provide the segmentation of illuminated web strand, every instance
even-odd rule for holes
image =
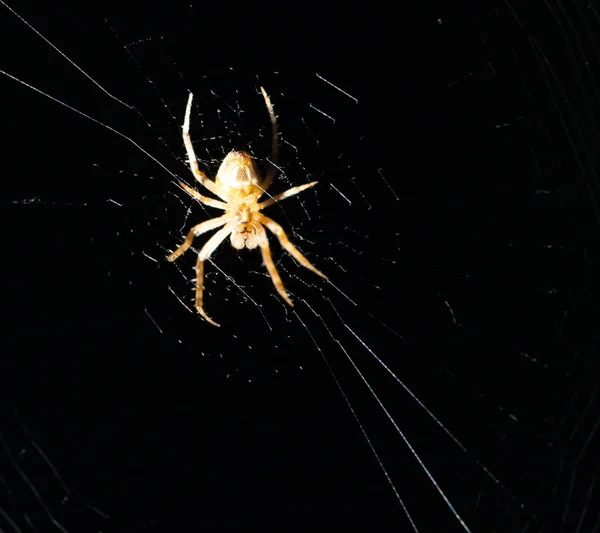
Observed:
[[[68,531],[54,516],[48,506],[44,502],[40,493],[35,487],[32,481],[25,472],[19,465],[17,459],[10,449],[4,435],[0,432],[0,449],[4,448],[4,454],[12,463],[15,469],[29,487],[33,495],[41,505],[51,522],[63,533],[68,533]],[[35,440],[31,436],[27,427],[20,421],[20,425],[28,440],[31,446],[50,470],[62,488],[64,493],[63,502],[67,500],[70,496],[70,491],[60,475],[58,470]],[[23,533],[23,531],[0,505],[0,514],[13,529],[16,533]],[[83,501],[83,504],[103,518],[108,520],[109,516],[89,503]],[[28,448],[23,448],[19,454],[19,458],[27,450],[29,454]],[[33,525],[28,519],[25,512],[25,518],[31,527],[35,529]],[[18,420],[18,414],[16,408],[12,410]],[[0,528],[0,531],[6,531]]]
[[[38,502],[40,503],[50,521],[63,533],[68,533],[68,530],[63,527],[56,519],[48,507],[44,502],[40,494],[24,471],[20,468],[5,439],[0,432],[0,443],[4,449],[5,455],[12,464],[19,475],[25,482]],[[4,516],[4,511],[2,513]]]
[[[406,506],[392,480],[381,459],[364,428],[350,401],[323,352],[310,331],[301,319],[296,310],[294,314],[306,331],[323,359],[344,399],[350,411],[380,467],[392,489],[404,512],[412,526],[413,530],[418,533],[419,531]],[[345,354],[351,360],[341,343],[335,338],[319,314],[315,312],[305,300],[301,301],[308,306],[315,316],[319,318],[331,337],[340,347]]]
[[[317,73],[315,73],[317,77],[329,85],[337,90],[351,99],[356,103],[358,103],[358,99],[353,96],[347,92]]]
[[[243,294],[245,298],[253,304],[259,311],[262,317],[270,330],[273,331],[273,328],[270,323],[263,311],[261,307],[248,293],[241,285],[237,283],[233,277],[228,274],[215,262],[210,258],[207,260],[231,283]]]
[[[419,464],[443,499],[446,504],[465,531],[472,533],[470,529],[458,513],[431,473],[421,459],[418,454],[397,424],[368,382],[347,352],[343,348],[340,342],[332,336],[332,337],[340,346],[357,373],[363,381],[382,409]],[[346,324],[342,321],[343,324],[352,334],[369,352],[397,381],[411,396],[464,451],[468,451],[435,416],[382,361],[356,333]],[[328,301],[341,321],[341,317],[329,299]]]
[[[80,67],[64,53],[26,20],[7,4],[4,0],[0,0],[0,4],[4,6],[14,15],[26,25],[30,30],[36,34],[55,50],[58,53],[107,95],[111,98],[129,109],[135,110],[142,120],[144,120],[149,127],[153,129],[151,124],[144,118],[138,109],[133,106],[128,104],[116,97],[108,91]],[[140,65],[136,62],[131,53],[126,47],[124,47],[129,55],[137,66],[141,70]],[[163,138],[159,136],[158,138],[169,151],[170,150]],[[146,76],[147,80],[150,84],[156,90],[155,84]],[[139,148],[141,148],[128,138],[118,132],[115,132],[127,139]],[[158,95],[165,108],[167,107],[162,97]],[[109,26],[115,35],[117,35],[116,31],[109,25]],[[79,113],[92,120],[97,121],[80,112]],[[150,155],[143,150],[142,150],[146,155]],[[156,161],[151,155],[150,158]],[[104,124],[101,125],[108,127]],[[43,93],[42,91],[37,91]],[[110,128],[113,132],[112,128]],[[69,106],[65,104],[64,105]]]
[[[353,335],[369,352],[379,363],[403,388],[415,401],[453,441],[465,452],[469,451],[439,419],[400,379],[365,343],[354,331],[345,324],[344,325]]]
[[[143,153],[159,165],[163,169],[176,179],[179,177],[171,171],[132,139],[115,129],[99,120],[94,118],[71,106],[43,91],[14,76],[0,69],[0,73],[13,80],[35,91],[53,101],[73,111],[91,121],[100,125],[128,141]]]
[[[0,505],[0,514],[13,529],[18,533],[22,533],[22,531],[6,512]]]
[[[435,415],[399,378],[363,341],[354,331],[345,324],[344,325],[353,335],[373,356],[380,364],[404,389],[430,417],[447,435],[464,452],[468,452],[468,450],[458,439]],[[506,488],[494,474],[483,464],[478,460],[475,462],[489,475],[491,479],[503,488]],[[336,313],[341,318],[334,306],[330,302]]]
[[[128,108],[133,110],[133,106],[127,104],[110,93],[89,75],[72,60],[43,35],[26,20],[7,4],[2,0],[0,0],[0,3],[5,7],[31,30],[41,38],[48,44],[58,53],[70,63],[86,77],[106,94],[113,99]]]
[[[422,461],[418,454],[396,423],[368,382],[353,361],[344,350],[349,360],[363,381],[375,398],[394,427],[432,483],[464,530],[471,533],[470,529],[458,513],[428,469]],[[358,340],[401,385],[430,415],[453,439],[462,449],[466,451],[466,449],[443,425],[433,414],[406,386],[379,358],[345,322],[344,325],[353,335]]]

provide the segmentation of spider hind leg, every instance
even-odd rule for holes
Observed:
[[[196,268],[197,281],[196,279],[196,285],[195,306],[198,313],[208,322],[216,327],[220,327],[220,325],[210,318],[203,309],[203,286],[204,266],[204,262],[199,254],[197,261]]]
[[[236,221],[229,221],[223,228],[218,231],[207,241],[198,254],[196,265],[196,290],[195,303],[196,309],[201,316],[211,324],[217,327],[221,326],[210,318],[203,309],[203,289],[204,267],[204,263],[227,236],[232,232],[235,227]]]
[[[283,283],[272,258],[269,244],[265,229],[260,223],[256,223],[255,225],[258,237],[258,241],[261,251],[264,263],[275,287],[280,296],[291,306],[293,307],[294,305],[286,291]]]
[[[276,222],[265,215],[259,214],[258,217],[260,223],[265,225],[277,238],[283,248],[303,266],[328,281],[328,277],[316,268],[290,241],[282,227]]]

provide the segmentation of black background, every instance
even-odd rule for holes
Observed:
[[[68,531],[553,531],[590,533],[600,529],[598,474],[598,352],[599,184],[597,172],[600,55],[598,14],[586,2],[405,4],[398,11],[381,3],[330,4],[154,3],[66,7],[18,2],[9,4],[108,91],[139,111],[129,109],[110,98],[5,8],[0,9],[2,69],[117,130],[120,135],[4,76],[0,80],[3,110],[4,309],[0,465],[1,531],[59,531],[52,518]],[[296,304],[294,314],[279,301],[255,251],[237,254],[226,243],[208,266],[206,310],[222,327],[215,330],[176,301],[191,302],[192,252],[173,266],[164,260],[193,222],[213,213],[191,204],[176,186],[172,173],[192,184],[179,132],[188,91],[195,93],[192,133],[198,155],[213,171],[230,148],[249,148],[263,164],[269,148],[267,115],[257,89],[265,85],[274,101],[282,136],[299,149],[281,146],[285,172],[272,192],[318,178],[316,190],[270,214],[305,238],[301,250],[333,280],[329,286],[283,257],[279,268]],[[460,525],[401,437],[405,436],[466,524]],[[467,450],[462,450],[370,353],[375,353]],[[396,430],[346,356],[354,361],[402,432]],[[316,77],[317,72],[359,100],[358,104]],[[70,494],[41,458],[40,448],[53,463]],[[169,170],[163,169],[121,135],[135,141]],[[217,265],[243,289],[218,272]]]

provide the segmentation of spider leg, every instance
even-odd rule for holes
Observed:
[[[263,209],[278,202],[290,197],[296,195],[305,190],[317,184],[319,182],[315,181],[303,185],[291,188],[264,201],[258,204],[259,209]]]
[[[303,266],[325,279],[329,279],[325,275],[312,265],[306,257],[291,243],[282,227],[275,221],[257,212],[257,217],[260,223],[264,224],[278,239],[282,247],[291,255]]]
[[[198,312],[201,316],[211,324],[220,328],[220,325],[210,318],[203,309],[203,289],[204,263],[221,243],[232,231],[235,227],[236,221],[229,221],[227,225],[218,231],[208,240],[200,251],[198,255],[196,266],[196,288],[195,305]]]
[[[188,194],[202,203],[209,206],[224,210],[227,208],[227,204],[218,200],[213,199],[200,194],[200,193],[191,187],[180,181],[179,180],[179,184]]]
[[[290,306],[294,305],[290,299],[284,287],[283,283],[272,258],[266,232],[263,226],[259,223],[252,224],[256,230],[258,237],[258,241],[262,254],[263,260],[275,287],[277,291],[280,295]]]
[[[184,242],[180,245],[178,249],[168,256],[168,261],[172,262],[185,252],[190,247],[195,236],[198,236],[204,233],[221,226],[229,221],[229,215],[224,215],[217,218],[207,220],[193,227],[189,232]]]
[[[276,175],[277,171],[278,143],[278,135],[276,118],[272,104],[268,95],[263,87],[260,87],[261,91],[270,116],[271,126],[272,131],[271,136],[272,147],[271,148],[271,157],[270,166],[263,181],[260,186],[264,193],[268,189]]]
[[[199,169],[198,164],[190,137],[189,133],[191,109],[193,94],[190,93],[187,105],[186,110],[183,128],[183,138],[188,157],[190,168],[196,179],[211,192],[224,200],[227,199],[218,193],[218,188],[215,182],[210,179]]]

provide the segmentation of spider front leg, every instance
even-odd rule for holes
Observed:
[[[200,202],[206,205],[220,209],[225,210],[227,209],[227,203],[207,197],[201,194],[197,191],[191,187],[180,181],[179,182],[180,187],[184,189],[190,196],[196,199]]]
[[[224,200],[228,200],[219,194],[217,184],[210,179],[199,169],[197,160],[189,133],[191,109],[193,97],[191,92],[187,103],[183,129],[183,138],[188,157],[190,168],[196,179],[211,192]]]
[[[258,204],[259,209],[263,209],[267,207],[283,200],[292,196],[296,195],[305,190],[317,184],[319,182],[315,181],[300,186],[294,187],[272,197]]]
[[[272,103],[264,88],[260,87],[269,115],[271,123],[271,141],[272,145],[271,150],[271,163],[264,179],[261,185],[264,193],[267,190],[275,177],[277,172],[278,144],[278,139],[277,122]]]

